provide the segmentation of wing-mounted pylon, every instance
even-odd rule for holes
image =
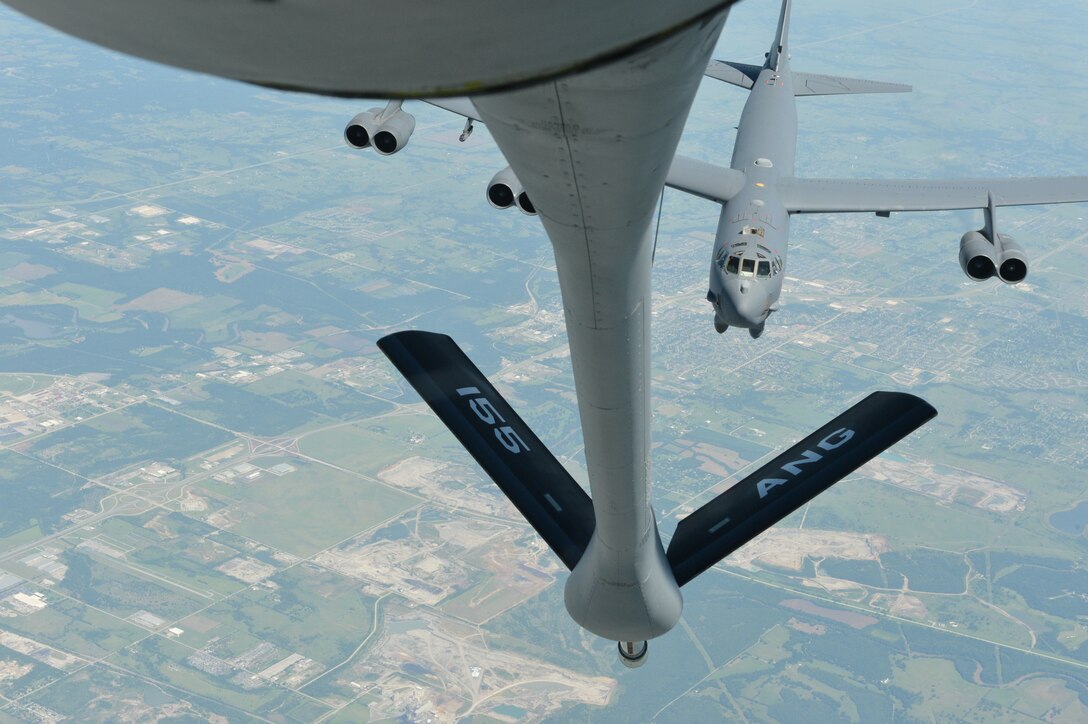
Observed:
[[[875,392],[688,516],[680,522],[668,547],[667,556],[678,585],[682,586],[918,428],[938,414],[934,408],[918,397],[899,392]]]

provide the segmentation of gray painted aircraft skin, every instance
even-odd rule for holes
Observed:
[[[723,205],[712,258],[708,296],[715,313],[715,328],[720,334],[729,326],[746,327],[754,338],[761,335],[768,316],[778,309],[787,254],[790,214],[847,211],[871,211],[886,215],[893,211],[921,211],[958,208],[984,208],[985,228],[965,235],[960,256],[965,272],[974,277],[997,275],[1009,284],[1021,281],[1027,273],[1027,256],[1010,237],[995,233],[994,211],[995,206],[1088,201],[1088,178],[1049,178],[874,181],[841,181],[793,178],[797,128],[796,95],[910,91],[909,86],[841,78],[835,83],[814,83],[812,75],[802,74],[803,87],[795,87],[796,75],[791,71],[787,40],[791,0],[784,1],[775,40],[762,69],[714,62],[707,74],[751,90],[739,123],[730,169],[744,175],[743,185],[733,196],[719,195]]]
[[[676,0],[632,6],[631,0],[460,0],[453,2],[418,0],[81,0],[0,0],[18,11],[74,36],[149,60],[265,86],[352,98],[454,96],[521,86],[602,65],[622,57],[717,14],[735,0]]]
[[[540,214],[555,250],[570,342],[597,528],[584,555],[567,581],[565,599],[572,618],[592,632],[621,641],[640,641],[665,633],[678,621],[683,598],[671,575],[649,503],[648,344],[652,244],[648,201],[658,188],[651,163],[661,160],[665,145],[641,148],[627,159],[601,152],[589,178],[575,164],[555,166],[551,159],[562,138],[546,144],[524,131],[544,107],[576,108],[581,127],[610,127],[626,133],[642,113],[657,113],[644,105],[601,108],[591,113],[593,95],[632,81],[614,65],[551,88],[532,88],[518,94],[467,99],[427,99],[470,120],[484,119],[512,165],[494,177],[487,191],[491,205]],[[723,204],[711,260],[708,299],[714,307],[714,327],[722,333],[729,325],[748,329],[752,337],[759,337],[770,314],[778,308],[784,276],[791,214],[851,211],[888,212],[983,208],[987,219],[984,229],[964,235],[964,272],[975,257],[992,262],[981,276],[999,275],[1008,266],[1007,282],[1019,281],[1027,271],[1027,258],[1011,238],[993,231],[994,206],[1088,201],[1088,177],[952,180],[862,180],[798,179],[794,177],[797,123],[795,96],[910,91],[907,85],[792,72],[787,48],[791,0],[784,0],[773,44],[763,67],[713,61],[703,69],[705,74],[751,90],[739,123],[730,169],[676,155],[665,179],[666,185]],[[668,107],[671,89],[656,85],[654,109]],[[576,131],[571,137],[577,150],[600,151]],[[612,174],[607,191],[595,186],[610,168]],[[501,203],[491,194],[498,185],[507,187]],[[654,184],[636,184],[649,177]]]
[[[886,217],[893,212],[980,209],[984,210],[984,228],[963,234],[959,259],[966,275],[980,281],[995,275],[1011,285],[1023,280],[1028,270],[1028,255],[1010,236],[996,232],[996,207],[1088,201],[1088,177],[1029,177],[998,179],[800,179],[793,177],[797,134],[796,96],[910,92],[910,85],[835,76],[792,72],[788,50],[788,34],[791,0],[782,4],[776,36],[763,67],[713,60],[704,71],[705,75],[751,90],[739,122],[729,169],[681,156],[674,157],[666,182],[668,186],[723,204],[713,249],[707,299],[714,308],[714,327],[720,334],[731,326],[748,329],[754,339],[761,335],[769,315],[778,310],[788,250],[790,215],[796,213],[873,212]],[[507,171],[496,175],[489,187],[489,202],[495,184],[514,185],[509,204],[529,213],[517,178]],[[470,99],[428,99],[432,104],[474,120],[480,116]]]
[[[446,23],[433,21],[433,2],[412,11],[369,0],[338,0],[323,6],[235,1],[213,4],[175,0],[83,0],[77,13],[63,0],[3,0],[22,11],[95,42],[176,65],[263,84],[334,95],[399,97],[509,88],[459,105],[469,116],[485,122],[510,165],[505,177],[533,203],[518,207],[539,215],[554,249],[578,399],[592,499],[593,530],[567,581],[564,600],[573,619],[595,634],[626,643],[625,660],[640,660],[647,639],[664,634],[677,623],[683,606],[679,585],[721,557],[707,558],[681,576],[673,554],[686,518],[666,552],[660,541],[650,501],[650,321],[653,214],[664,183],[724,205],[711,284],[721,321],[758,330],[781,290],[782,270],[760,279],[757,241],[753,276],[732,278],[716,266],[719,253],[737,237],[756,238],[784,265],[789,213],[988,207],[985,242],[992,257],[1004,238],[993,230],[993,208],[1005,202],[1042,203],[1085,198],[1083,183],[1070,199],[1055,193],[1053,179],[1021,182],[867,182],[792,179],[795,132],[793,93],[876,92],[882,84],[823,76],[791,76],[784,47],[790,3],[784,5],[776,41],[767,63],[754,78],[748,65],[708,62],[727,15],[727,3],[705,0],[680,3],[627,3],[606,12],[625,17],[617,27],[637,27],[638,38],[594,38],[572,4],[506,3],[472,0],[459,4]],[[754,91],[745,110],[731,169],[673,155],[703,72]],[[766,518],[761,528],[734,536],[738,546],[784,514],[780,495],[836,455],[854,456],[861,429],[877,426],[870,415],[867,426],[822,428],[761,479],[744,479],[724,495],[745,487],[752,519]],[[380,154],[400,151],[414,128],[414,119],[396,104],[361,115],[370,143]],[[556,48],[533,44],[523,53],[497,41],[520,37],[521,5],[547,14],[540,26]],[[496,424],[495,405],[482,384],[456,389],[479,420]],[[483,431],[504,444],[507,465],[517,465],[516,429],[509,425]],[[748,525],[709,510],[714,520],[688,537],[712,536]],[[539,491],[560,515],[559,495]],[[923,423],[931,408],[914,413],[910,426]],[[519,56],[507,74],[503,53]],[[497,48],[497,54],[481,58],[480,48]],[[840,471],[823,475],[825,485],[833,483]],[[761,223],[763,235],[742,232]],[[447,413],[460,400],[446,400]],[[769,111],[779,119],[766,126]]]
[[[85,0],[77,12],[60,0],[3,0],[26,14],[95,42],[171,64],[253,82],[334,95],[418,96],[432,92],[443,95],[519,85],[515,90],[474,97],[474,105],[537,210],[554,249],[574,373],[595,522],[592,539],[567,582],[564,599],[573,618],[590,631],[617,641],[641,642],[669,631],[679,619],[683,600],[658,535],[650,500],[650,314],[653,240],[651,221],[694,96],[732,4],[706,0],[672,4],[616,2],[605,11],[625,23],[586,23],[581,3],[497,3],[492,0],[466,0],[446,22],[435,22],[433,2],[410,12],[385,2],[342,0],[297,12],[296,3],[226,3],[221,7],[175,0]],[[379,153],[398,151],[415,126],[396,104],[375,112],[368,121],[380,121],[372,144]],[[525,39],[521,8],[545,8],[550,32],[551,48],[511,46],[503,38]],[[640,41],[617,48],[590,38],[589,27],[640,27]],[[577,48],[560,53],[568,67],[585,67],[602,49],[607,55],[587,70],[557,77],[552,52],[573,40]],[[498,70],[516,57],[533,61],[513,79]],[[455,43],[454,53],[433,53],[426,27],[442,29],[437,48]],[[413,16],[425,20],[419,34],[392,32]],[[342,47],[344,30],[375,36]],[[169,28],[169,35],[139,33],[139,28]],[[229,43],[219,42],[223,29],[235,28]],[[479,48],[498,49],[479,63]],[[390,53],[400,60],[391,69]],[[296,61],[285,67],[280,56]]]

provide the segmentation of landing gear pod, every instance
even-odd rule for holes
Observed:
[[[648,652],[648,641],[641,641],[639,642],[618,642],[618,649],[621,662],[626,668],[637,668],[641,666],[645,663]]]

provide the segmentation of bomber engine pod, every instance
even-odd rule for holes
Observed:
[[[521,191],[516,197],[515,203],[518,209],[524,214],[534,216],[538,213],[534,205],[525,191]]]
[[[981,281],[992,278],[996,273],[999,255],[993,244],[985,237],[981,231],[969,231],[963,235],[960,242],[959,261],[962,270],[970,278],[976,281]]]
[[[398,109],[385,119],[372,137],[372,145],[377,152],[382,155],[391,155],[404,148],[407,144],[415,128],[415,118],[411,114]]]
[[[508,166],[495,174],[488,184],[486,193],[488,202],[492,207],[499,209],[507,209],[516,204],[519,196],[524,194],[524,190],[511,168]]]
[[[961,268],[968,277],[976,281],[983,281],[996,275],[999,279],[1007,284],[1017,284],[1025,279],[1028,271],[1028,260],[1025,251],[1010,235],[994,233],[998,243],[992,243],[986,236],[987,230],[965,232],[960,243],[959,261]]]
[[[364,149],[372,146],[380,155],[390,155],[399,151],[407,144],[415,128],[415,117],[400,109],[400,102],[392,102],[384,108],[372,108],[355,116],[345,127],[344,136],[346,142],[351,148]]]
[[[357,149],[364,149],[370,146],[372,137],[378,126],[377,118],[381,111],[378,107],[359,113],[351,119],[345,128],[344,133],[345,142],[351,147]]]
[[[1008,284],[1015,284],[1024,280],[1028,272],[1028,262],[1026,254],[1023,249],[1012,237],[1002,234],[998,234],[1000,250],[1000,258],[997,274],[1002,281]]]

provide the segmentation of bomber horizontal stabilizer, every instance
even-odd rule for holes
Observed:
[[[682,586],[934,417],[937,411],[922,399],[905,393],[875,392],[681,521],[667,550],[667,556],[678,585]]]
[[[911,92],[912,88],[910,85],[837,76],[795,72],[793,72],[794,96],[887,93],[896,93]]]
[[[911,85],[837,76],[798,72],[793,72],[794,96],[840,95],[845,94],[897,93],[912,91]],[[730,61],[712,60],[705,69],[704,75],[746,89],[752,89],[764,67]]]
[[[704,72],[704,75],[746,89],[751,89],[763,68],[764,67],[734,62],[717,60],[711,60]]]
[[[573,569],[584,552],[596,525],[591,499],[449,336],[421,331],[407,331],[386,336],[378,341],[379,347],[569,569]]]

